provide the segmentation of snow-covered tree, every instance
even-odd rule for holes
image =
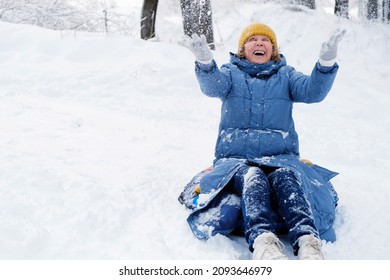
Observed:
[[[294,0],[293,2],[296,4],[305,6],[311,9],[315,9],[316,8],[315,1],[316,0]]]
[[[183,19],[184,33],[189,36],[195,33],[200,34],[204,34],[211,49],[215,49],[213,32],[212,17],[211,0],[180,0],[182,15]]]
[[[383,20],[383,21],[388,23],[390,20],[390,0],[360,0],[358,1],[359,13],[359,19],[379,20]]]
[[[335,0],[335,8],[334,13],[339,16],[347,18],[349,17],[349,0]]]
[[[215,50],[214,41],[212,19],[211,0],[180,0],[183,22],[184,34],[191,36],[195,33],[200,34],[204,34],[211,48]],[[141,38],[146,40],[155,37],[155,27],[158,3],[158,0],[144,0],[143,3],[141,18]]]
[[[36,25],[41,27],[58,30],[75,30],[95,32],[120,32],[126,33],[127,29],[125,16],[110,12],[115,6],[115,2],[106,0],[0,0],[0,20],[16,23],[20,23]]]
[[[390,0],[384,0],[383,3],[382,7],[383,15],[383,20],[387,22],[390,22]]]
[[[378,19],[378,10],[379,6],[378,4],[378,0],[368,0],[367,7],[367,18],[370,19]]]

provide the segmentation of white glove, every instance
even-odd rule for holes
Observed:
[[[333,66],[336,61],[337,53],[337,48],[338,44],[344,36],[346,34],[346,30],[338,30],[332,35],[328,41],[323,43],[321,48],[319,57],[319,61],[322,66]]]
[[[187,48],[194,54],[197,61],[203,64],[210,64],[213,58],[212,52],[211,51],[207,43],[206,38],[203,34],[199,37],[195,32],[192,36],[192,38],[188,36],[185,36],[181,42],[178,42],[182,45]]]

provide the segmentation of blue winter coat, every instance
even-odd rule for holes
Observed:
[[[299,143],[292,116],[293,102],[313,103],[322,101],[330,90],[338,69],[337,63],[331,67],[323,67],[317,62],[310,76],[302,74],[287,64],[283,55],[280,62],[271,61],[263,65],[255,64],[231,54],[230,63],[223,65],[219,70],[214,60],[210,65],[196,63],[196,73],[202,92],[210,97],[219,97],[222,101],[221,118],[215,153],[216,159],[212,168],[195,176],[187,186],[179,198],[192,212],[187,221],[197,238],[207,238],[218,233],[228,234],[237,229],[242,229],[241,201],[239,197],[229,192],[225,187],[240,167],[249,164],[273,167],[288,167],[295,172],[307,194],[313,210],[316,225],[320,233],[321,238],[331,241],[335,240],[333,225],[338,197],[329,180],[338,174],[316,165],[310,166],[299,161]],[[281,231],[286,230],[284,221],[274,212],[274,222]]]

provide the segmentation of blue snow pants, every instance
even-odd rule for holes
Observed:
[[[287,226],[289,239],[293,247],[295,255],[298,249],[298,238],[304,235],[312,234],[319,239],[319,234],[314,222],[314,217],[307,196],[294,172],[287,168],[274,168],[254,166],[244,166],[238,170],[230,183],[230,188],[236,193],[241,196],[242,211],[244,222],[245,237],[249,245],[249,249],[253,252],[253,243],[257,236],[263,233],[268,232],[278,233],[274,225],[272,214],[276,212],[283,219]]]

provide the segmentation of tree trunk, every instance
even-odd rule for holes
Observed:
[[[215,49],[214,40],[212,20],[211,0],[180,0],[183,20],[183,24],[184,30],[185,35],[191,36],[195,33],[199,35],[204,34],[211,49]]]
[[[141,20],[141,38],[145,40],[156,37],[155,36],[155,28],[156,16],[157,12],[158,0],[144,0],[142,9]]]
[[[383,21],[388,22],[390,22],[390,0],[383,0]]]
[[[347,18],[349,17],[349,0],[336,0],[335,3],[335,9],[334,11],[335,15]]]
[[[367,19],[378,19],[378,0],[368,0],[367,9]]]
[[[295,0],[295,3],[301,5],[305,6],[311,9],[315,9],[316,8],[315,4],[315,0]]]

